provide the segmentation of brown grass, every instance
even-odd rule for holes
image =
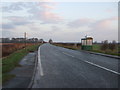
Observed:
[[[0,55],[0,58],[3,57],[7,56],[14,52],[23,48],[25,48],[25,44],[23,43],[0,43],[0,51],[2,51],[2,55]],[[26,47],[27,46],[35,45],[35,43],[26,43]],[[38,43],[37,42],[37,44],[38,44]]]

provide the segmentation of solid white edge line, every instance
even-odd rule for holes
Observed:
[[[96,64],[94,64],[95,63],[89,62],[89,61],[84,61],[85,62],[92,65],[100,68],[118,75],[120,75],[120,73]],[[75,57],[75,56],[72,56],[73,55],[67,54],[68,53],[62,52],[63,54],[68,55],[68,56]],[[79,58],[78,58],[79,59]],[[83,60],[82,60],[83,61]]]
[[[41,61],[40,56],[40,46],[38,49],[38,65],[40,69],[40,75],[43,76],[44,75],[43,72]]]

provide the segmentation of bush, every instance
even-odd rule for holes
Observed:
[[[109,44],[109,49],[113,51],[114,50],[116,49],[116,41],[114,40],[113,39],[112,43]]]
[[[102,50],[106,51],[109,47],[108,40],[106,40],[102,42],[101,49]]]

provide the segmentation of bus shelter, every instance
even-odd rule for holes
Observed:
[[[93,38],[91,37],[84,37],[86,38],[82,38],[81,41],[81,46],[82,44],[81,49],[84,50],[92,50]]]

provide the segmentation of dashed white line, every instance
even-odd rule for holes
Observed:
[[[88,61],[83,61],[82,59],[82,61],[92,65],[100,68],[113,73],[115,74],[120,75],[120,73],[107,68],[96,64]],[[74,56],[64,52],[61,52],[64,54],[72,57],[76,57]],[[79,58],[78,57],[78,59],[79,59]]]
[[[64,52],[62,52],[63,54],[73,57],[75,57],[71,55]]]
[[[40,75],[43,76],[44,75],[43,72],[41,61],[40,56],[40,46],[38,49],[38,66],[40,70]]]

